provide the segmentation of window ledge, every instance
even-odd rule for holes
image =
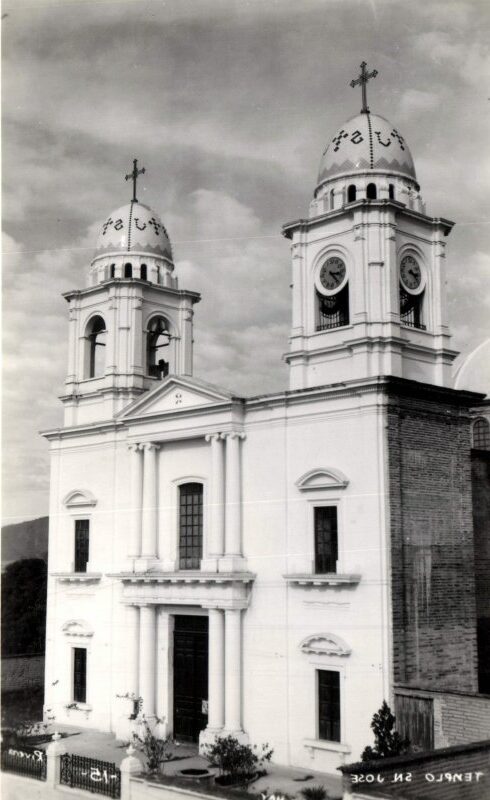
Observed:
[[[60,573],[51,573],[53,577],[57,578],[61,583],[92,583],[100,581],[103,573],[86,573],[62,572]]]
[[[68,704],[65,708],[66,712],[74,711],[91,712],[93,709],[91,705],[86,703],[77,702],[72,704]]]
[[[356,585],[361,581],[361,574],[339,574],[335,573],[319,574],[308,574],[287,574],[282,577],[290,584],[302,586],[329,586]]]
[[[340,742],[336,742],[327,740],[309,739],[304,739],[303,742],[304,746],[308,748],[322,750],[326,750],[335,752],[339,752],[347,754],[351,752],[351,747],[347,745]]]

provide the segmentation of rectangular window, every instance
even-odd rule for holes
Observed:
[[[315,548],[315,573],[319,574],[328,573],[335,573],[337,569],[338,551],[337,508],[329,506],[314,508]]]
[[[74,648],[73,651],[74,656],[73,661],[73,700],[77,702],[86,703],[86,684],[87,662],[87,650],[84,648]]]
[[[318,708],[319,730],[318,735],[319,739],[338,742],[341,742],[340,715],[340,676],[339,672],[334,671],[318,670]]]
[[[75,553],[74,568],[75,572],[86,572],[89,558],[89,519],[75,520]]]
[[[203,485],[196,483],[190,483],[180,486],[179,542],[179,569],[199,569],[203,551]]]

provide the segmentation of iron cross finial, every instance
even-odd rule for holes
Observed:
[[[360,66],[361,72],[357,79],[353,79],[350,83],[351,87],[361,86],[362,94],[362,106],[361,113],[369,113],[369,109],[367,105],[367,98],[366,85],[369,79],[377,77],[378,71],[373,69],[370,73],[366,69],[367,65],[365,61],[363,61]]]
[[[138,175],[145,173],[145,168],[138,169],[137,164],[137,159],[133,159],[133,168],[132,173],[125,176],[125,181],[132,179],[133,183],[133,195],[132,202],[138,202],[136,195],[136,188]]]

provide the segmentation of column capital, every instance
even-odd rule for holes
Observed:
[[[127,446],[129,451],[134,452],[141,450],[142,446],[140,443],[129,443]]]
[[[231,431],[229,432],[221,433],[221,438],[226,439],[239,439],[243,440],[246,438],[246,434],[244,432],[238,431]]]
[[[223,437],[221,433],[214,433],[210,434],[206,434],[205,437],[205,441],[207,442],[218,441]]]
[[[146,442],[140,445],[140,447],[145,451],[156,451],[160,448],[160,444],[152,442]]]

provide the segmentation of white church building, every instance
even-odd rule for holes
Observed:
[[[269,742],[275,762],[328,772],[357,758],[372,738],[369,722],[385,698],[407,721],[415,712],[423,717],[429,744],[451,744],[464,735],[446,724],[453,695],[480,706],[475,598],[470,465],[472,420],[484,396],[451,388],[452,351],[446,300],[446,241],[454,223],[427,214],[407,143],[394,124],[368,110],[364,98],[362,112],[343,124],[325,149],[308,216],[283,226],[291,247],[291,273],[285,257],[284,281],[292,284],[292,318],[288,352],[290,387],[277,393],[245,398],[193,375],[193,318],[200,294],[179,286],[169,236],[157,213],[136,199],[137,163],[133,171],[134,200],[112,212],[102,224],[85,288],[67,292],[69,352],[62,427],[44,433],[50,444],[51,475],[45,713],[60,722],[108,731],[127,741],[139,711],[177,740],[204,744],[226,732],[251,743]],[[456,578],[445,560],[448,548],[462,569]]]

